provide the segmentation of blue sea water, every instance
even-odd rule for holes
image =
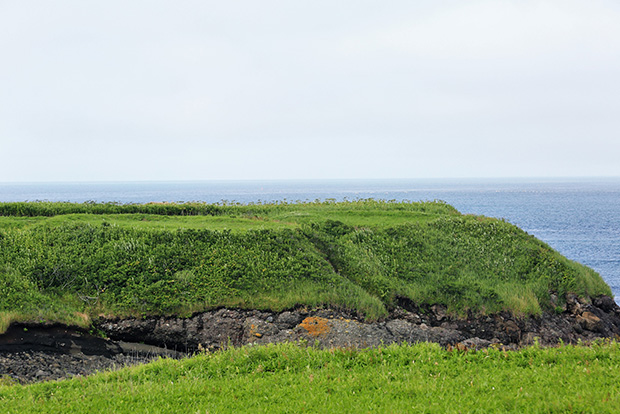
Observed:
[[[337,180],[227,181],[79,183],[0,183],[0,202],[41,200],[82,202],[87,201],[133,203],[172,201],[203,201],[207,202],[234,201],[243,203],[282,200],[293,201],[370,198],[390,200],[442,200],[454,206],[463,213],[503,218],[542,240],[569,258],[589,266],[598,271],[611,287],[616,299],[620,299],[620,178],[583,178],[579,179],[507,179]]]

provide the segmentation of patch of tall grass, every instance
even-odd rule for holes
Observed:
[[[443,216],[431,221],[412,223],[386,228],[358,228],[336,221],[328,221],[313,224],[304,228],[305,235],[317,245],[339,274],[354,282],[390,306],[398,296],[404,296],[420,304],[444,304],[452,313],[462,313],[467,310],[489,313],[508,310],[518,315],[540,314],[541,310],[549,309],[549,296],[551,291],[563,298],[567,292],[573,292],[585,297],[591,297],[602,294],[610,295],[610,289],[594,271],[565,258],[540,241],[511,224],[499,220],[470,216]]]

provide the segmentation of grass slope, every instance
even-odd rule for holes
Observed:
[[[466,353],[445,351],[435,344],[424,343],[411,346],[391,346],[380,349],[359,350],[347,349],[320,350],[293,344],[232,349],[182,360],[160,360],[147,365],[70,380],[29,385],[0,386],[0,405],[5,413],[69,413],[102,412],[129,413],[265,412],[274,413],[312,412],[362,413],[370,412],[479,413],[539,413],[558,412],[615,413],[620,405],[620,346],[616,343],[597,344],[589,348],[568,346],[550,349],[528,348],[513,353],[494,349]]]
[[[536,314],[550,307],[549,293],[557,293],[561,300],[569,290],[585,298],[612,292],[595,271],[566,259],[540,241],[505,221],[462,214],[443,202],[394,202],[360,200],[348,202],[317,202],[244,205],[180,204],[148,204],[142,205],[47,203],[1,203],[0,213],[0,331],[12,321],[39,319],[87,325],[90,317],[101,313],[128,314],[187,314],[219,306],[281,310],[299,305],[340,307],[357,310],[373,320],[385,315],[398,297],[405,297],[421,304],[445,304],[453,313],[510,311],[516,314]]]

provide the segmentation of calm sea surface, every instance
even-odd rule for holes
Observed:
[[[371,198],[390,200],[442,200],[454,206],[461,212],[503,218],[541,239],[569,258],[587,265],[597,270],[612,288],[617,301],[620,297],[620,178],[589,179],[539,179],[391,180],[267,181],[141,182],[103,183],[0,183],[0,202],[41,200],[82,202],[91,200],[101,202],[141,203],[155,201],[194,201],[217,202],[223,201],[250,202],[284,200],[292,201]]]

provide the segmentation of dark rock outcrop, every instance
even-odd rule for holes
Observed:
[[[217,349],[228,346],[239,346],[251,343],[260,344],[302,340],[323,347],[371,347],[394,343],[430,341],[445,346],[466,342],[475,347],[482,347],[497,343],[512,349],[538,342],[542,345],[553,346],[560,342],[573,343],[601,338],[613,338],[620,335],[620,308],[610,297],[599,297],[590,303],[568,294],[565,312],[559,313],[545,312],[542,316],[518,318],[506,312],[493,315],[462,318],[455,318],[447,315],[445,307],[438,305],[422,308],[404,299],[399,302],[399,307],[384,320],[368,323],[355,314],[324,309],[312,310],[300,309],[278,313],[265,311],[221,309],[202,313],[186,319],[178,318],[126,319],[122,320],[104,319],[98,321],[97,327],[111,339],[140,341],[185,352],[192,352],[198,349]]]
[[[131,343],[123,341],[114,341],[91,335],[84,330],[58,325],[26,324],[13,324],[4,334],[0,335],[0,377],[5,381],[27,382],[52,380],[89,374],[99,371],[119,368],[125,366],[148,362],[161,356],[178,357],[182,355],[173,351],[138,343]]]
[[[516,317],[506,312],[493,315],[458,318],[448,315],[445,308],[439,305],[420,307],[405,299],[399,300],[397,308],[384,320],[367,323],[358,314],[328,309],[308,310],[304,308],[277,313],[266,311],[220,309],[197,314],[189,318],[163,317],[131,318],[127,319],[103,318],[95,322],[95,328],[106,335],[107,339],[93,336],[82,330],[55,325],[16,324],[0,337],[0,374],[23,381],[49,379],[80,374],[129,363],[146,361],[161,355],[173,357],[202,350],[214,350],[232,346],[299,341],[322,347],[374,347],[396,343],[435,342],[446,347],[455,345],[459,349],[477,349],[494,345],[515,349],[535,343],[545,346],[591,341],[600,338],[620,338],[620,308],[612,298],[601,296],[589,302],[569,294],[561,313],[546,312],[537,317]],[[33,368],[19,371],[23,365]],[[23,362],[34,358],[34,364]],[[77,367],[86,367],[81,372]]]

